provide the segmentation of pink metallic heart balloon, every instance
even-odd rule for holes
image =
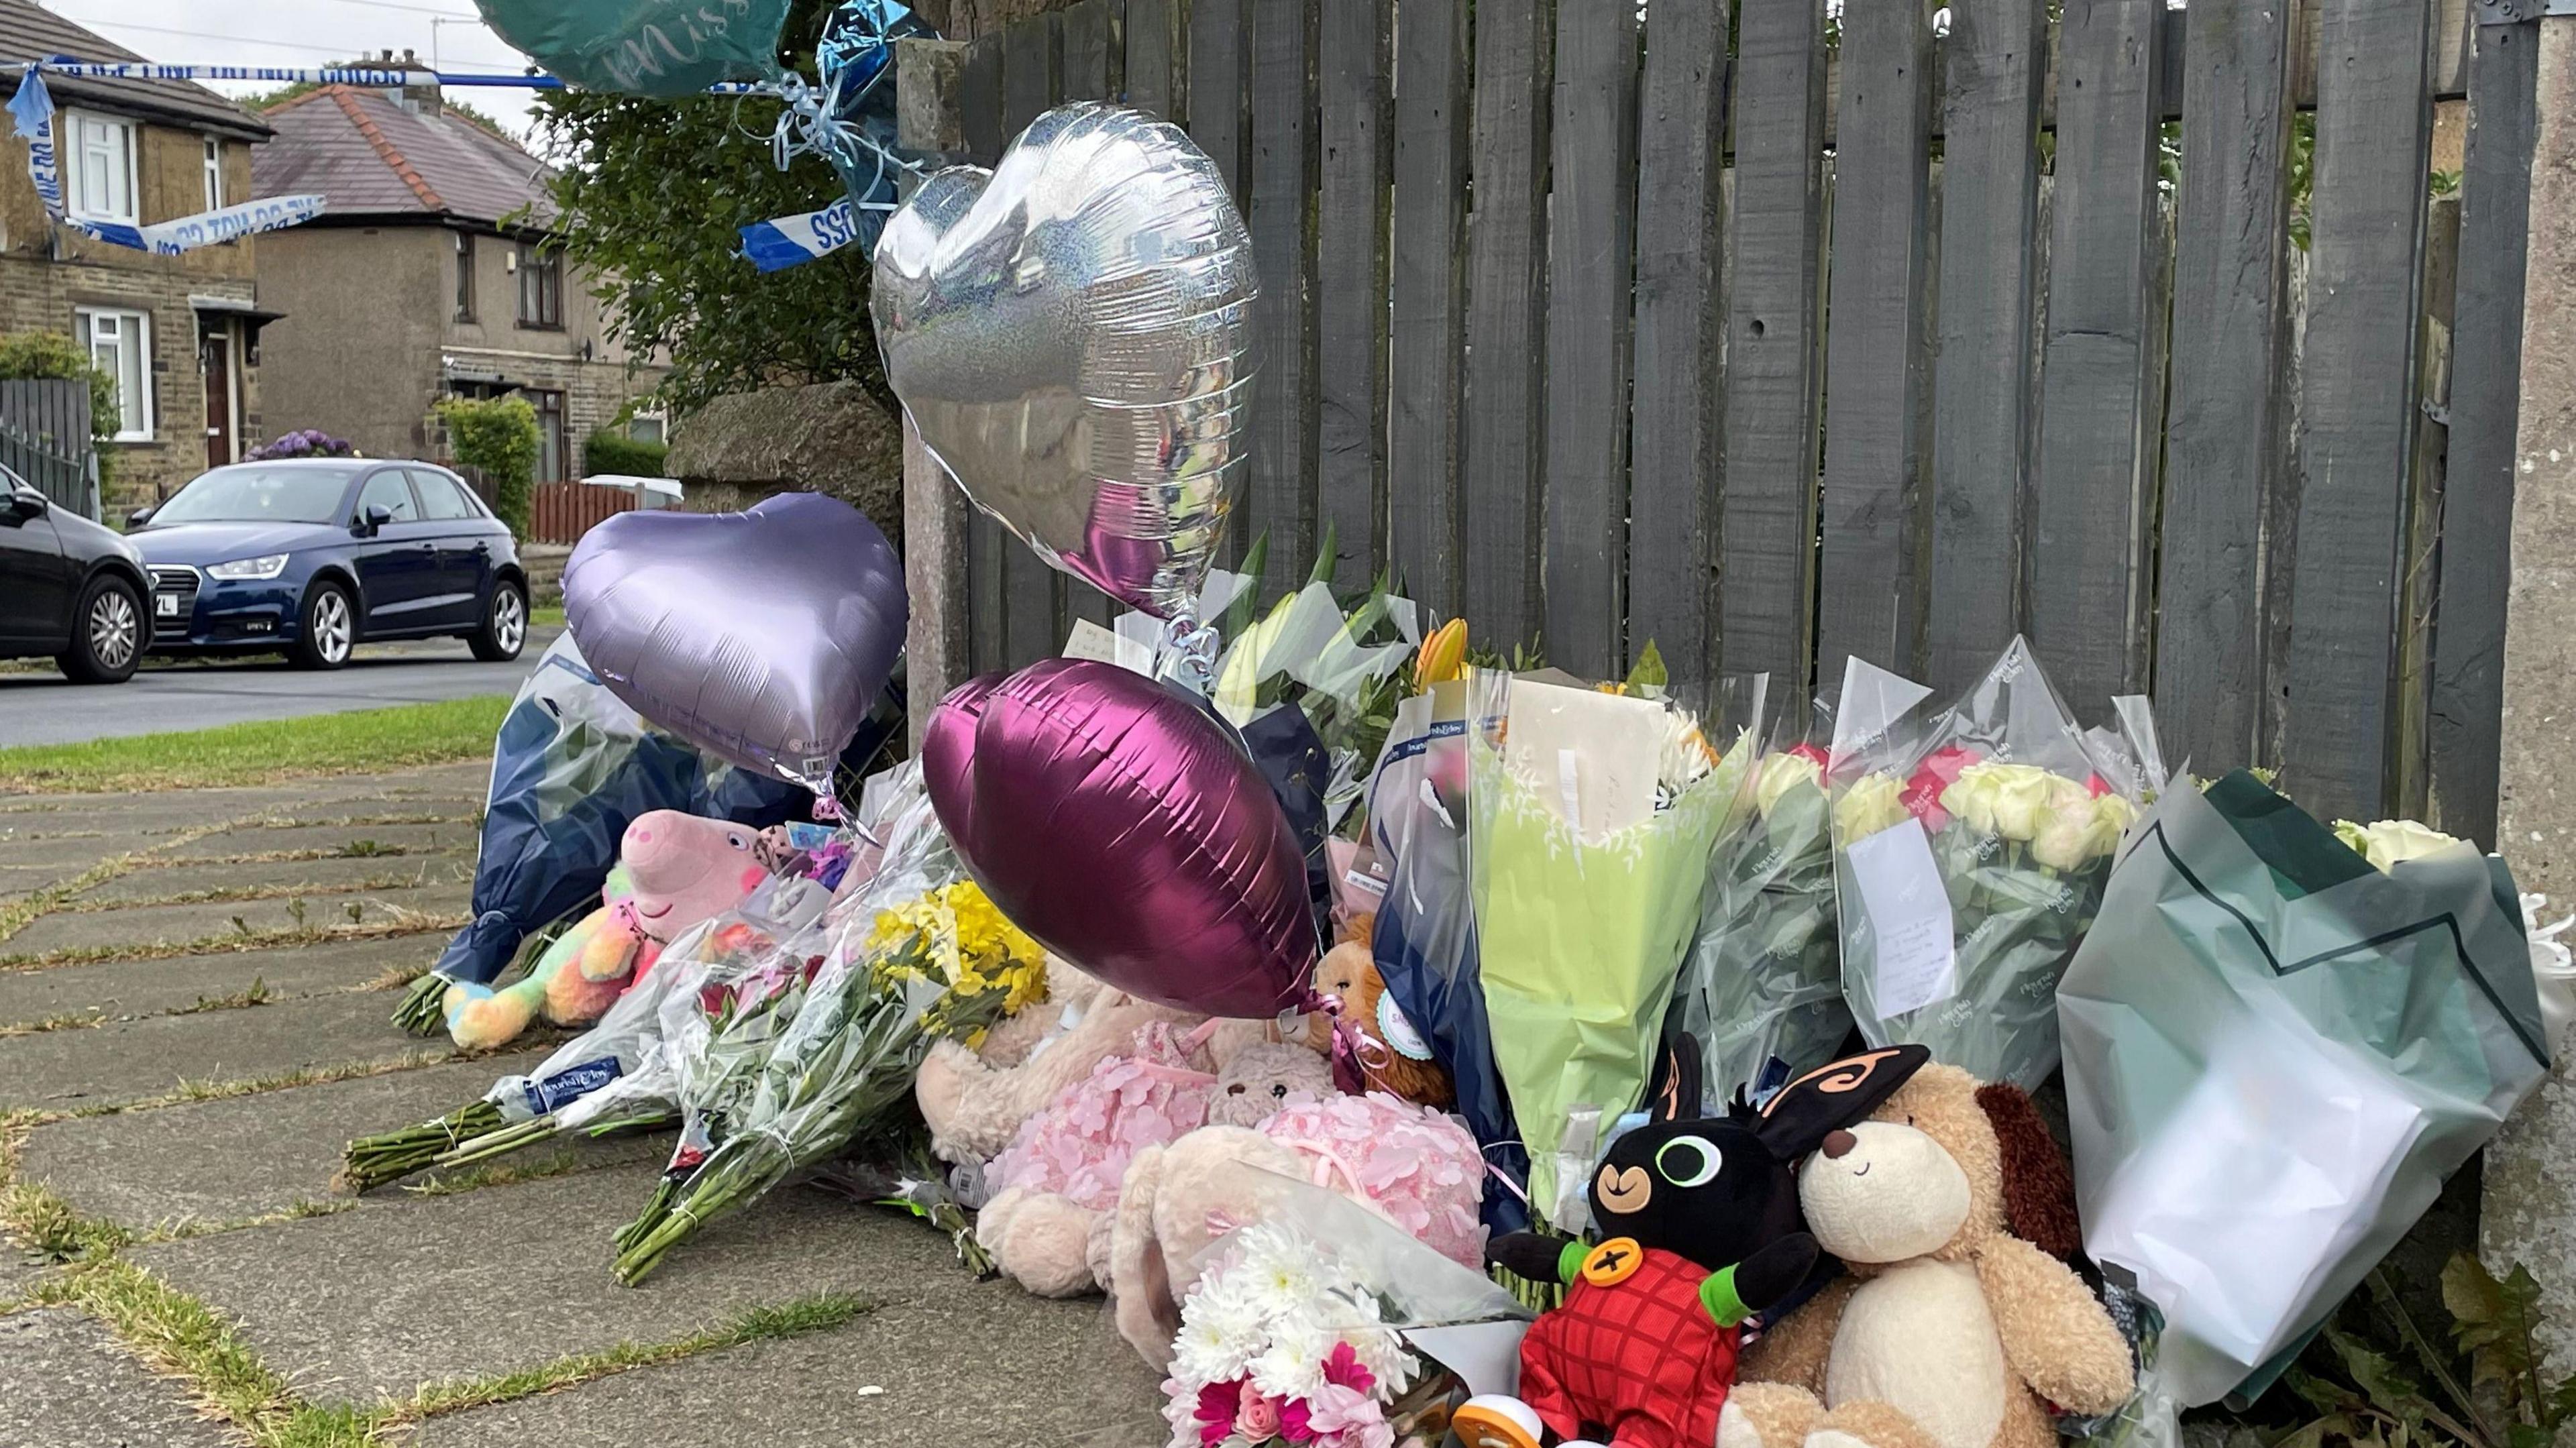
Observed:
[[[1051,659],[995,683],[973,680],[944,700],[924,739],[925,781],[935,809],[970,872],[1005,915],[1051,951],[1118,989],[1165,1005],[1220,1016],[1262,1018],[1303,1003],[1317,946],[1304,865],[1286,817],[1255,765],[1223,728],[1185,698],[1131,671],[1097,661]],[[960,766],[970,721],[971,764]]]
[[[996,671],[969,679],[938,702],[925,726],[920,752],[926,788],[955,849],[971,870],[971,776],[977,731],[986,700],[1008,676]]]

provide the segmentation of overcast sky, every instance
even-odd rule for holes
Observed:
[[[45,7],[156,63],[313,67],[409,48],[447,73],[517,73],[528,62],[480,23],[471,0],[235,0],[219,7],[200,0],[39,0]],[[526,90],[478,88],[448,92],[490,115],[525,139],[530,108]],[[237,94],[266,88],[213,82],[216,89]]]

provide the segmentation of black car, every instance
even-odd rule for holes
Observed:
[[[518,656],[528,627],[528,589],[510,532],[455,473],[423,461],[332,458],[247,462],[216,468],[198,476],[157,508],[137,511],[129,520],[130,536],[152,579],[155,653],[281,651],[306,668],[337,668],[359,641],[449,635],[466,638],[477,658],[496,662]]]
[[[67,676],[84,683],[118,683],[130,677],[152,637],[145,601],[151,588],[137,549],[110,529],[58,507],[7,469],[0,467],[0,657],[52,657]]]

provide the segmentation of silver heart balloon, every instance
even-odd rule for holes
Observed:
[[[931,452],[971,497],[1051,563],[1141,610],[1166,619],[1186,616],[1221,540],[1247,465],[1256,281],[1248,233],[1215,165],[1177,128],[1130,109],[1087,103],[1047,111],[1016,139],[993,172],[960,166],[930,176],[887,225],[874,253],[872,312],[889,382]]]

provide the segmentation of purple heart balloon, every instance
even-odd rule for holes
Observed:
[[[883,533],[857,509],[821,494],[777,494],[742,513],[624,512],[590,529],[572,553],[563,578],[567,625],[586,660],[618,697],[656,724],[733,763],[828,790],[836,761],[881,694],[904,645],[908,608],[901,562]]]
[[[1226,731],[1187,699],[1126,669],[1093,660],[1041,660],[997,684],[973,680],[944,701],[925,740],[925,782],[938,815],[973,877],[1006,915],[1048,949],[1118,989],[1164,1005],[1219,1016],[1262,1018],[1302,1004],[1317,946],[1304,865],[1288,822],[1257,768]]]

